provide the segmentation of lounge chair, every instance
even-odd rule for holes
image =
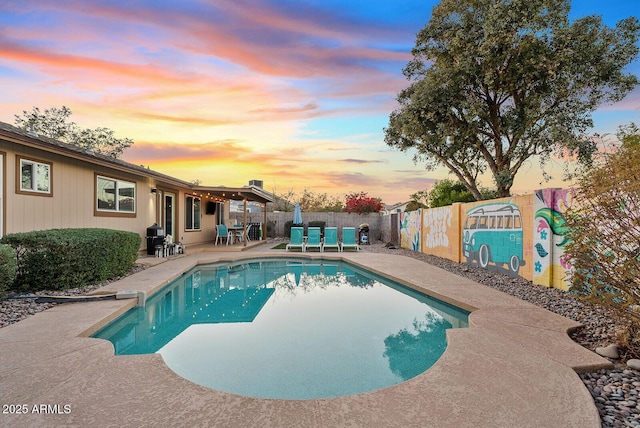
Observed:
[[[307,251],[310,248],[317,248],[321,252],[322,252],[321,231],[320,227],[308,227],[307,236],[308,234],[307,242],[305,243],[303,251]]]
[[[226,238],[226,244],[229,245],[229,243],[233,240],[233,236],[232,232],[228,231],[226,225],[220,224],[216,226],[217,234],[215,244],[216,245],[224,239]]]
[[[342,236],[341,251],[344,251],[345,248],[352,248],[359,252],[360,248],[356,241],[355,234],[355,227],[342,227]]]
[[[322,251],[324,251],[328,248],[334,248],[338,251],[340,251],[340,246],[338,242],[337,235],[337,227],[325,227],[325,231],[324,242],[322,246]]]
[[[301,252],[305,250],[305,246],[303,238],[304,232],[304,227],[291,227],[291,236],[290,243],[286,245],[285,249],[287,252],[291,248],[300,248]]]

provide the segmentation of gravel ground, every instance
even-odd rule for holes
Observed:
[[[616,331],[620,329],[609,312],[601,307],[582,302],[570,294],[554,289],[537,286],[522,278],[515,278],[406,249],[396,248],[388,248],[381,243],[363,246],[363,251],[401,255],[420,260],[501,291],[579,322],[585,326],[571,333],[571,338],[590,350],[616,343]],[[628,369],[623,362],[632,357],[622,354],[620,360],[612,360],[616,365],[616,369],[582,373],[580,377],[593,397],[600,414],[603,427],[640,427],[640,371]],[[34,298],[26,299],[7,299],[0,301],[0,328],[19,321],[55,305],[51,303],[36,303]],[[82,295],[106,285],[100,284],[58,292],[41,292],[36,294],[45,295]],[[131,273],[145,268],[142,266],[136,266]]]
[[[0,328],[4,327],[22,320],[36,313],[50,308],[56,305],[56,303],[36,303],[37,296],[81,296],[100,288],[111,282],[116,281],[121,278],[117,278],[112,281],[107,281],[103,283],[83,287],[64,290],[46,290],[20,295],[13,295],[18,298],[8,298],[4,300],[0,300]],[[145,265],[135,265],[128,274],[132,274],[147,268]],[[26,296],[35,296],[33,297],[24,297]]]

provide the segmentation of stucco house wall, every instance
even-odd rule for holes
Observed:
[[[0,122],[0,235],[56,228],[105,228],[129,231],[140,234],[143,239],[141,250],[146,250],[146,228],[156,223],[162,223],[164,195],[172,195],[174,239],[188,245],[209,242],[215,240],[215,224],[229,218],[229,202],[216,199],[218,209],[214,215],[206,215],[205,204],[215,199],[192,188],[190,183],[135,165],[93,154],[57,141],[29,134],[25,131]],[[107,212],[97,209],[97,176],[135,184],[135,213]],[[25,191],[21,186],[21,159],[43,165],[49,174],[49,186],[47,192]],[[186,223],[187,197],[201,199],[200,229],[188,230]]]

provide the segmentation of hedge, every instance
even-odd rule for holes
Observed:
[[[284,226],[285,230],[285,237],[289,237],[290,239],[291,233],[291,229],[294,225],[293,225],[293,221],[286,221]],[[303,225],[295,225],[297,227],[301,227]]]
[[[321,235],[324,236],[324,231],[326,223],[327,222],[323,221],[318,220],[316,221],[310,221],[308,225],[308,227],[319,227],[321,230]]]
[[[57,290],[83,286],[97,283],[124,275],[135,263],[141,243],[141,237],[136,233],[106,229],[86,229],[56,229],[4,235],[0,242],[12,246],[17,254],[17,274],[13,288],[20,291]]]
[[[308,227],[320,227],[321,231],[321,235],[324,236],[324,229],[326,225],[325,221],[320,220],[318,221],[311,221],[307,224],[303,224],[293,225],[293,221],[289,221],[285,222],[285,236],[290,238],[291,234],[291,227],[303,227],[305,236],[307,233]]]
[[[6,290],[13,286],[16,276],[17,267],[16,252],[11,246],[0,244],[0,299],[5,297],[6,293]]]

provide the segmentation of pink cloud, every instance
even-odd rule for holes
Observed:
[[[128,78],[149,83],[177,83],[191,80],[192,76],[174,74],[153,64],[138,65],[117,62],[64,53],[55,53],[48,49],[41,49],[25,46],[19,43],[9,41],[5,39],[0,39],[0,56],[3,60],[19,63],[23,66],[28,65],[47,69],[51,71],[58,70],[55,74],[65,77],[65,82],[76,76],[94,80],[99,79],[104,86],[103,79]]]
[[[249,5],[234,1],[219,1],[211,6],[200,4],[197,9],[167,5],[163,7],[146,8],[140,5],[127,5],[126,9],[111,3],[66,1],[62,2],[45,2],[41,5],[58,11],[61,20],[70,19],[74,29],[73,36],[66,31],[52,33],[53,40],[61,41],[70,37],[78,44],[75,34],[82,34],[83,41],[92,38],[103,47],[109,44],[108,39],[98,39],[103,31],[113,31],[114,23],[119,23],[117,38],[129,38],[132,46],[145,46],[151,50],[164,50],[170,48],[224,59],[252,71],[268,75],[299,77],[315,75],[336,76],[348,70],[376,70],[366,65],[367,61],[390,60],[407,61],[407,54],[383,49],[357,45],[371,39],[380,29],[358,28],[362,23],[341,19],[338,14],[327,15],[312,9],[303,10],[278,8],[263,2],[253,2]],[[135,29],[141,26],[150,30],[154,38],[141,39],[145,36]],[[388,36],[394,32],[384,30]],[[334,41],[327,46],[326,40]],[[252,33],[258,37],[249,37]]]
[[[203,163],[211,161],[237,162],[251,164],[271,164],[276,165],[283,162],[291,163],[292,158],[296,160],[295,164],[314,161],[304,159],[307,151],[303,148],[289,148],[286,152],[278,153],[261,153],[237,140],[229,139],[199,144],[192,144],[137,142],[124,153],[123,159],[134,164],[149,164],[155,161],[195,161]]]
[[[624,99],[616,103],[607,105],[600,108],[599,111],[609,111],[628,110],[632,111],[634,110],[640,113],[640,87],[637,87],[629,93]]]

